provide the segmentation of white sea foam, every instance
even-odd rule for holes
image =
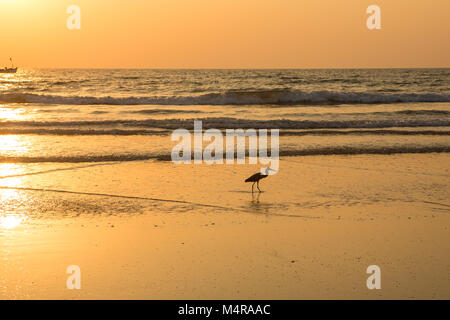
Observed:
[[[389,154],[420,153],[446,153],[450,152],[450,147],[444,145],[436,146],[376,146],[378,147],[362,146],[359,147],[345,146],[311,148],[284,150],[280,150],[279,157],[323,155],[346,155],[369,154],[378,154],[385,155]],[[142,161],[146,160],[171,161],[171,153],[143,153],[127,154],[115,153],[113,154],[93,154],[66,156],[10,156],[0,155],[0,162],[7,163],[90,163],[113,162]]]
[[[347,92],[319,91],[307,92],[288,90],[274,90],[272,91],[231,91],[223,93],[211,93],[195,96],[139,96],[119,97],[103,96],[105,97],[85,96],[66,96],[24,93],[4,93],[0,94],[0,102],[5,103],[36,103],[66,105],[243,105],[266,104],[286,104],[299,105],[344,104],[406,103],[417,102],[450,102],[450,94],[442,94],[430,93],[422,94],[414,93],[392,94],[382,94]]]

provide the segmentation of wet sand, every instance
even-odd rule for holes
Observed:
[[[450,299],[450,242],[449,193],[450,159],[448,154],[380,155],[289,157],[281,159],[279,173],[261,182],[262,194],[251,194],[249,184],[244,184],[244,179],[259,170],[255,165],[175,165],[170,162],[134,162],[91,165],[79,164],[0,164],[0,197],[2,202],[0,232],[0,299],[345,299]],[[66,268],[70,265],[80,265],[82,276],[82,290],[68,290]],[[368,290],[366,268],[375,264],[381,267],[382,290]]]

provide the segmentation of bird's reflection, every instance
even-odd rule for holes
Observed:
[[[261,193],[252,193],[252,206],[257,207],[261,206],[260,205],[260,199]]]
[[[257,192],[259,193],[252,193],[252,199],[250,203],[250,206],[254,211],[259,212],[260,212],[265,209],[263,208],[265,207],[264,203],[261,203],[260,201],[261,193]]]
[[[258,192],[259,193],[252,193],[252,199],[249,203],[249,207],[254,211],[254,213],[266,215],[270,214],[273,207],[273,203],[261,201],[262,193]]]

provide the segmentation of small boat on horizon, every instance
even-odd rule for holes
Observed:
[[[7,73],[9,74],[16,73],[18,69],[16,66],[15,68],[12,60],[12,58],[10,58],[11,64],[11,68],[5,67],[2,69],[0,69],[0,73]]]

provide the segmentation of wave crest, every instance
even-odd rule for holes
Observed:
[[[218,118],[210,117],[208,118],[173,119],[122,120],[79,121],[10,121],[0,122],[0,129],[13,128],[50,128],[54,129],[62,127],[93,127],[118,126],[130,128],[148,128],[175,129],[182,128],[190,130],[194,128],[194,120],[201,120],[203,129],[277,129],[333,129],[356,128],[425,127],[439,127],[450,126],[450,121],[447,119],[438,119],[420,120],[410,119],[386,120],[320,120],[316,121],[308,120],[290,120],[286,119],[266,120],[242,119],[219,117]]]
[[[279,157],[304,156],[327,155],[349,155],[372,154],[387,155],[391,154],[418,153],[446,153],[450,152],[450,146],[413,146],[357,147],[344,146],[304,149],[280,151]],[[0,163],[88,163],[111,162],[118,162],[141,161],[149,160],[166,161],[171,161],[171,154],[110,154],[108,155],[91,155],[69,156],[0,156]],[[245,156],[248,157],[248,149]],[[235,154],[235,159],[238,157]],[[193,154],[191,158],[193,159]]]
[[[450,94],[438,94],[432,93],[418,94],[414,93],[394,94],[381,94],[354,92],[342,92],[322,91],[306,92],[291,90],[269,90],[267,91],[229,91],[222,93],[211,93],[195,96],[169,96],[115,97],[107,96],[103,97],[85,96],[66,96],[31,94],[32,93],[6,93],[0,94],[0,102],[7,103],[38,103],[68,105],[245,105],[266,104],[281,105],[285,104],[300,105],[320,105],[343,104],[409,103],[414,102],[450,102]]]

